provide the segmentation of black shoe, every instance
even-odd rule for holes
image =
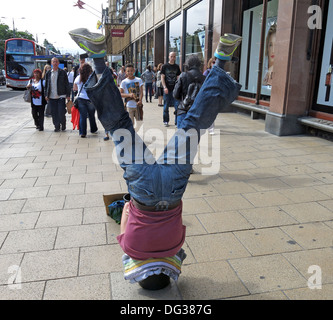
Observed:
[[[44,131],[44,128],[39,128],[39,131]]]
[[[60,128],[56,128],[55,127],[54,132],[60,132]]]
[[[86,138],[86,135],[81,135],[81,138]]]

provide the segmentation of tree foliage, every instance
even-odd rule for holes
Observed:
[[[36,41],[35,40],[33,35],[27,31],[23,31],[13,30],[7,25],[2,23],[0,23],[0,70],[4,68],[4,52],[5,40],[12,38],[15,36],[15,38],[22,38]],[[54,51],[58,53],[60,53],[54,46],[45,39],[44,44],[42,44],[46,47],[49,46],[49,49]]]
[[[60,50],[57,50],[54,46],[54,45],[50,43],[47,39],[45,39],[43,45],[44,47],[57,53],[61,54]]]

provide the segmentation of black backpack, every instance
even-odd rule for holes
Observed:
[[[188,109],[193,105],[194,101],[202,86],[202,82],[197,78],[195,78],[194,81],[188,87],[187,93],[183,101],[183,104],[186,109]]]

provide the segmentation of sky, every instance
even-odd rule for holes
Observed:
[[[38,37],[38,43],[43,44],[45,38],[63,53],[70,53],[74,54],[83,52],[68,35],[68,31],[83,27],[88,29],[92,32],[101,33],[96,27],[98,20],[101,20],[102,4],[104,9],[107,7],[107,0],[83,0],[85,9],[80,9],[73,5],[78,1],[70,0],[35,0],[31,1],[23,0],[0,0],[0,22],[9,26],[11,31],[13,28],[13,17],[15,28],[20,31],[27,31],[33,34],[34,38]]]

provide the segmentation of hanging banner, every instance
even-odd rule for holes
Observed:
[[[197,33],[199,40],[201,49],[203,57],[205,56],[205,31],[200,31],[202,32],[198,32],[198,35]]]
[[[99,30],[103,27],[103,23],[102,25],[101,20],[100,22],[98,19],[96,28]]]

